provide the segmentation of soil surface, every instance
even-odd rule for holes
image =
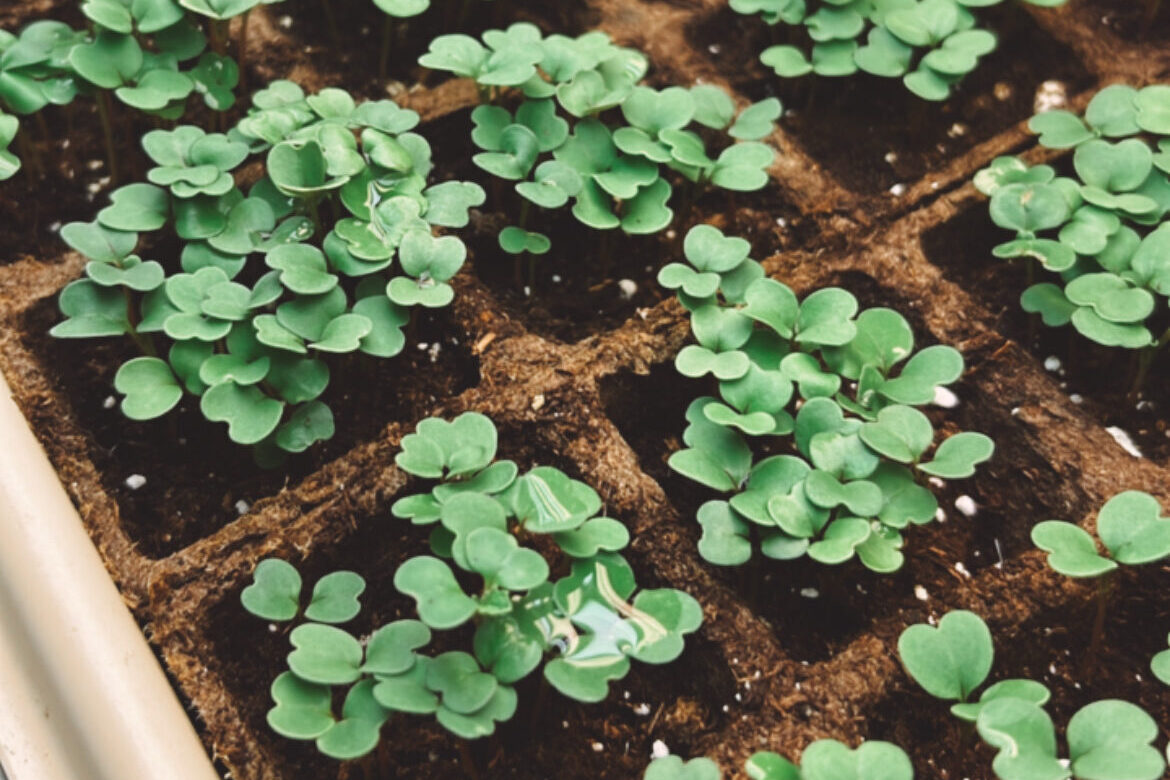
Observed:
[[[1170,502],[1169,362],[1155,366],[1139,404],[1128,392],[1129,358],[1030,321],[1017,304],[1025,273],[989,254],[1001,236],[969,177],[999,154],[1035,151],[1023,127],[1040,84],[1058,80],[1075,108],[1103,84],[1164,81],[1170,68],[1170,22],[1146,23],[1128,0],[1076,0],[1057,10],[1007,3],[990,16],[1002,45],[947,104],[922,104],[895,82],[864,78],[781,81],[755,60],[774,32],[729,10],[724,0],[495,0],[491,3],[445,3],[392,37],[386,79],[376,72],[384,19],[368,0],[288,0],[253,13],[247,83],[292,77],[311,90],[335,84],[367,98],[390,96],[421,112],[442,177],[482,178],[469,163],[471,86],[422,71],[414,61],[439,31],[476,32],[522,19],[569,35],[596,27],[650,55],[652,84],[720,82],[745,101],[778,94],[789,110],[770,142],[779,150],[772,183],[759,193],[703,195],[678,212],[673,229],[655,238],[600,237],[559,215],[543,226],[554,246],[530,268],[503,254],[493,236],[516,209],[506,190],[493,193],[463,235],[471,250],[452,309],[421,322],[413,345],[392,361],[334,364],[330,392],[338,436],[276,472],[262,471],[189,408],[150,424],[130,424],[108,402],[124,343],[54,342],[55,296],[83,267],[55,236],[63,222],[91,218],[114,183],[92,103],[45,112],[45,124],[25,123],[42,164],[0,187],[0,370],[48,452],[123,594],[158,652],[220,770],[239,780],[462,777],[470,763],[483,778],[640,778],[656,739],[683,756],[711,755],[733,776],[750,753],[769,748],[794,758],[815,738],[888,739],[907,748],[922,778],[990,778],[991,753],[905,676],[896,659],[895,642],[903,627],[964,607],[986,616],[997,642],[994,679],[1031,676],[1053,689],[1051,712],[1059,725],[1085,703],[1108,696],[1136,701],[1170,727],[1170,695],[1149,680],[1148,663],[1170,629],[1170,567],[1146,567],[1117,577],[1100,652],[1088,653],[1095,592],[1051,573],[1027,537],[1034,522],[1057,517],[1093,527],[1096,509],[1120,489],[1144,489]],[[267,730],[268,687],[289,649],[286,636],[244,614],[237,599],[258,559],[278,554],[300,565],[308,580],[340,566],[359,571],[370,584],[357,633],[410,612],[391,584],[396,564],[423,549],[425,536],[390,516],[390,503],[415,487],[392,463],[399,441],[422,417],[479,409],[498,422],[502,454],[525,466],[551,463],[594,485],[634,536],[629,555],[642,587],[678,586],[700,599],[706,620],[677,663],[661,668],[638,664],[602,704],[584,705],[540,692],[539,675],[521,684],[517,716],[464,756],[449,735],[422,719],[394,721],[370,760],[338,765]],[[714,568],[697,557],[695,510],[712,496],[665,467],[680,440],[687,403],[709,388],[678,376],[671,363],[688,336],[686,315],[654,282],[659,267],[679,256],[681,234],[701,221],[747,237],[769,274],[803,293],[833,283],[851,289],[866,306],[890,305],[908,316],[921,343],[951,343],[967,357],[956,408],[930,410],[937,427],[985,431],[997,440],[997,455],[977,476],[940,490],[946,520],[908,534],[905,567],[882,578],[854,563],[834,568],[760,561],[738,569]],[[72,0],[42,0],[0,7],[0,25],[10,29],[49,16],[81,24]],[[146,164],[140,149],[117,145],[118,181],[140,178]],[[115,119],[119,139],[137,137],[150,123],[122,111]],[[1121,447],[1109,427],[1128,433],[1143,458]],[[962,496],[975,502],[974,517],[954,508]]]

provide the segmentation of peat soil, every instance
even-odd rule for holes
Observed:
[[[309,89],[338,85],[366,98],[390,96],[421,112],[442,178],[478,179],[468,134],[475,90],[413,64],[435,33],[533,21],[549,32],[577,33],[598,26],[650,55],[652,84],[722,82],[744,102],[778,94],[790,111],[770,140],[780,152],[769,187],[759,193],[674,195],[679,214],[671,230],[653,239],[593,235],[562,212],[541,215],[554,248],[528,267],[500,251],[494,234],[515,215],[514,195],[497,186],[463,235],[471,250],[451,310],[423,320],[403,356],[333,365],[329,395],[339,427],[335,439],[274,472],[263,471],[188,407],[154,424],[129,424],[111,404],[113,373],[130,352],[124,343],[59,342],[45,335],[57,318],[55,296],[83,267],[55,236],[63,222],[91,218],[113,184],[93,105],[46,112],[45,127],[24,123],[42,156],[43,178],[21,175],[0,188],[0,366],[118,583],[152,641],[220,769],[244,780],[415,778],[536,778],[640,777],[656,739],[680,755],[712,755],[730,772],[755,750],[772,749],[794,758],[814,738],[889,739],[907,748],[921,777],[989,778],[991,753],[906,678],[893,650],[901,629],[960,607],[986,616],[998,643],[994,679],[1026,675],[1050,685],[1057,725],[1089,701],[1113,695],[1142,703],[1161,724],[1170,724],[1170,697],[1148,678],[1148,663],[1170,629],[1170,568],[1148,567],[1117,578],[1102,649],[1088,656],[1095,593],[1049,572],[1027,537],[1032,524],[1053,517],[1092,525],[1097,506],[1123,488],[1143,489],[1170,500],[1165,408],[1170,404],[1170,364],[1155,365],[1140,405],[1128,396],[1128,359],[1029,321],[1017,304],[1025,273],[989,255],[1000,236],[967,179],[995,156],[1033,146],[1022,127],[1041,83],[1058,80],[1074,105],[1103,83],[1163,80],[1170,66],[1164,23],[1143,26],[1125,1],[1085,0],[1051,11],[1004,5],[991,19],[1003,42],[950,102],[925,105],[894,83],[865,78],[780,81],[754,59],[774,38],[763,22],[732,14],[722,0],[627,0],[450,2],[391,34],[386,79],[378,74],[384,19],[367,0],[288,0],[252,14],[247,83],[292,77]],[[592,484],[634,535],[629,555],[642,587],[682,587],[704,604],[705,622],[677,663],[661,668],[638,664],[601,705],[582,705],[542,691],[537,675],[521,684],[517,716],[463,756],[454,740],[425,719],[393,721],[377,753],[364,762],[336,764],[267,730],[268,687],[289,648],[285,634],[245,615],[237,599],[258,559],[278,554],[300,565],[308,580],[342,566],[360,572],[370,584],[355,633],[409,613],[411,605],[391,586],[395,567],[425,547],[425,535],[390,517],[389,504],[416,488],[392,463],[399,441],[423,417],[469,409],[490,414],[500,427],[501,453],[522,465],[553,464]],[[909,317],[921,344],[952,343],[967,356],[956,409],[929,411],[941,429],[985,431],[997,440],[997,456],[975,477],[940,489],[944,521],[908,533],[905,568],[881,578],[854,563],[832,568],[761,561],[734,570],[710,566],[697,557],[695,511],[713,495],[670,472],[665,460],[680,447],[686,404],[709,387],[675,374],[672,357],[688,338],[685,314],[655,283],[657,270],[680,255],[681,235],[701,221],[747,237],[769,273],[803,294],[823,285],[844,285],[867,306],[893,306]],[[42,0],[0,10],[6,29],[46,15],[81,23],[69,0]],[[146,167],[140,149],[118,145],[119,181],[136,180]],[[135,138],[151,124],[128,111],[115,118],[119,138]],[[1134,457],[1106,430],[1111,425],[1127,432],[1145,457]]]

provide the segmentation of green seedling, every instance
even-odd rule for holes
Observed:
[[[534,25],[519,22],[504,30],[485,31],[482,43],[465,35],[446,35],[435,39],[419,63],[477,81],[484,102],[472,114],[472,140],[481,151],[472,159],[478,167],[500,180],[511,182],[519,200],[519,224],[504,228],[499,240],[506,253],[539,255],[548,249],[548,237],[526,230],[531,207],[548,210],[570,206],[573,216],[589,227],[638,235],[662,232],[675,218],[670,204],[675,184],[680,178],[694,187],[715,187],[735,191],[757,190],[766,186],[774,152],[759,140],[770,134],[781,113],[781,103],[772,97],[738,111],[728,93],[711,85],[657,89],[640,84],[650,65],[642,53],[614,45],[606,34],[597,30],[572,39],[558,34],[544,37]],[[524,96],[514,111],[496,104],[494,97],[505,87],[517,88]],[[709,139],[719,133],[727,136],[718,152],[708,149]]]
[[[1154,674],[1159,680],[1167,685],[1170,685],[1170,649],[1166,649],[1156,654],[1151,661],[1151,669]],[[1166,640],[1170,643],[1170,637]]]
[[[701,609],[693,597],[673,589],[637,590],[633,569],[619,553],[629,542],[628,530],[616,520],[599,515],[603,502],[592,488],[552,467],[538,466],[521,475],[515,462],[497,458],[497,430],[488,417],[469,411],[450,421],[428,418],[404,439],[395,464],[414,477],[432,482],[427,491],[397,499],[392,508],[393,515],[430,528],[431,555],[414,556],[400,565],[393,576],[396,589],[414,600],[418,620],[397,621],[375,632],[365,647],[346,632],[320,623],[342,621],[311,614],[317,593],[334,574],[320,580],[304,616],[312,621],[293,630],[289,670],[273,684],[274,707],[268,721],[279,734],[295,739],[315,739],[320,751],[336,758],[355,758],[375,748],[381,726],[395,713],[431,715],[456,736],[470,740],[494,733],[495,723],[511,718],[517,705],[514,685],[543,665],[544,679],[561,693],[579,701],[599,702],[608,696],[610,682],[625,677],[633,660],[654,664],[670,663],[683,652],[685,636],[700,627]],[[262,561],[253,582],[241,595],[245,608],[266,620],[287,620],[297,615],[301,585],[294,569],[281,561]],[[432,658],[415,652],[429,644],[432,632],[457,630],[472,636],[470,651],[453,650]],[[327,617],[349,619],[360,588],[328,587],[335,609],[326,610]],[[329,706],[333,686],[350,686],[342,719],[335,719]],[[356,716],[347,710],[363,713],[363,722],[332,731]],[[311,726],[299,727],[300,718],[310,719]]]
[[[1097,533],[1105,548],[1105,555],[1099,553],[1092,536],[1075,524],[1053,520],[1045,521],[1034,526],[1031,535],[1034,544],[1048,553],[1048,563],[1056,571],[1068,577],[1097,579],[1097,607],[1089,653],[1086,657],[1086,664],[1091,663],[1101,643],[1112,586],[1112,573],[1121,565],[1140,565],[1154,563],[1170,558],[1170,519],[1163,517],[1158,501],[1148,494],[1137,491],[1126,491],[1110,499],[1100,510],[1097,520]]]
[[[980,8],[997,5],[1003,0],[907,0],[903,2],[861,3],[839,0],[731,0],[731,8],[741,14],[760,15],[767,24],[802,28],[806,41],[798,45],[787,44],[771,46],[761,54],[760,60],[782,77],[792,78],[814,73],[819,76],[840,77],[862,72],[885,78],[901,78],[907,89],[924,100],[939,101],[947,99],[960,81],[978,66],[979,60],[997,47],[997,37],[991,32],[978,26]],[[1066,0],[1024,0],[1033,5],[1049,7],[1063,4]]]
[[[1061,176],[1049,165],[1029,166],[1015,157],[1001,157],[975,176],[976,186],[990,197],[990,214],[996,225],[1015,232],[1015,238],[994,248],[995,256],[1008,259],[1023,258],[1028,267],[1029,285],[1021,297],[1021,305],[1053,328],[1070,324],[1083,336],[1101,345],[1139,350],[1138,368],[1131,383],[1134,394],[1140,391],[1152,360],[1170,338],[1170,330],[1160,333],[1152,329],[1168,292],[1170,231],[1164,223],[1170,204],[1170,87],[1159,85],[1138,89],[1124,85],[1112,85],[1095,94],[1082,117],[1064,110],[1037,114],[1028,124],[1043,147],[1072,150],[1073,176]],[[1060,275],[1058,280],[1032,282],[1038,270]]]
[[[884,307],[861,311],[852,294],[836,287],[820,290],[800,301],[784,284],[764,277],[762,266],[749,257],[749,243],[704,225],[693,228],[683,240],[687,263],[671,263],[660,270],[659,283],[678,292],[680,302],[691,311],[691,327],[697,342],[681,349],[675,367],[688,378],[714,377],[720,397],[704,396],[689,405],[683,449],[671,455],[669,465],[679,473],[730,498],[704,503],[697,516],[703,530],[699,548],[704,558],[719,565],[739,565],[749,560],[756,542],[765,556],[785,560],[806,555],[824,564],[839,564],[856,556],[872,571],[891,572],[901,567],[904,530],[934,520],[938,506],[925,478],[958,479],[969,477],[995,450],[991,439],[979,433],[959,432],[938,443],[931,421],[916,407],[932,402],[937,389],[959,379],[964,361],[956,350],[939,344],[915,352],[912,329],[900,314]],[[752,442],[767,442],[771,456],[755,460]]]
[[[47,105],[67,105],[80,93],[95,97],[104,132],[110,176],[117,179],[117,164],[109,92],[113,93],[121,103],[161,119],[174,120],[182,116],[191,95],[200,95],[207,106],[220,112],[232,107],[241,67],[223,52],[217,34],[242,3],[213,0],[135,0],[85,0],[80,7],[91,27],[90,31],[76,31],[57,21],[37,21],[24,28],[18,36],[0,30],[0,108],[14,115],[31,115]],[[0,125],[0,179],[9,177],[15,168],[10,152],[3,151],[17,133],[7,118]],[[198,22],[200,14],[216,19],[209,26],[213,51],[205,51],[208,42]],[[20,141],[33,156],[34,168],[40,168],[34,147]],[[243,5],[254,5],[260,0],[244,0]]]
[[[253,583],[241,592],[241,602],[247,611],[259,618],[276,622],[286,622],[295,619],[301,612],[300,604],[302,581],[296,569],[286,562],[278,559],[267,559],[255,568]],[[337,571],[323,577],[315,584],[308,604],[303,611],[304,618],[323,623],[344,623],[356,617],[360,610],[358,598],[365,589],[365,582],[359,575],[348,571]]]
[[[361,353],[385,359],[402,351],[414,307],[443,307],[455,296],[450,281],[467,257],[464,245],[454,236],[434,236],[433,229],[467,225],[468,209],[484,201],[478,185],[453,181],[429,185],[431,148],[423,137],[411,132],[419,117],[389,101],[356,102],[343,90],[327,89],[308,97],[292,82],[276,82],[256,95],[253,111],[227,134],[210,134],[190,126],[147,132],[142,145],[155,164],[144,182],[117,188],[95,222],[65,225],[61,238],[88,259],[85,277],[67,286],[59,300],[66,319],[51,330],[62,339],[129,335],[144,353],[118,370],[114,385],[124,396],[122,411],[133,420],[150,420],[169,412],[189,393],[209,420],[226,423],[231,440],[254,447],[259,461],[268,464],[334,435],[333,415],[321,396],[330,381],[328,361],[333,355]],[[161,232],[179,238],[177,263],[141,259],[139,235]],[[262,164],[260,175],[245,193],[234,174],[253,158]]]
[[[1068,758],[1059,758],[1054,722],[1043,708],[1050,696],[1046,687],[1036,681],[1017,679],[1000,681],[984,689],[977,702],[971,700],[974,692],[984,683],[991,669],[994,653],[991,635],[981,618],[971,612],[957,611],[946,614],[936,627],[915,624],[904,631],[897,645],[906,672],[933,697],[956,702],[950,711],[960,719],[972,723],[985,743],[999,751],[991,765],[995,775],[1003,780],[1158,780],[1167,766],[1160,751],[1151,744],[1160,735],[1156,723],[1144,710],[1130,703],[1114,699],[1101,700],[1085,706],[1070,718],[1067,730]]]
[[[902,749],[890,743],[881,741],[866,741],[854,750],[835,740],[826,739],[813,742],[804,749],[799,765],[772,752],[764,751],[755,753],[745,762],[744,772],[750,780],[913,780],[914,774],[910,760]],[[668,756],[654,760],[645,771],[644,780],[719,780],[722,776],[717,764],[706,758],[696,758],[685,762],[677,756]]]

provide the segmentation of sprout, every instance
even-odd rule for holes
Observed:
[[[414,600],[419,620],[399,620],[376,631],[365,646],[344,631],[322,623],[343,623],[356,615],[362,579],[345,571],[320,579],[304,615],[309,621],[292,630],[288,670],[273,683],[269,721],[275,731],[292,739],[315,739],[320,752],[342,759],[359,757],[375,747],[381,726],[396,712],[431,716],[459,738],[473,739],[494,733],[495,723],[511,718],[517,705],[514,685],[544,664],[544,678],[558,691],[581,702],[599,702],[609,694],[609,683],[628,674],[631,659],[652,664],[667,664],[683,653],[685,636],[700,627],[702,609],[691,596],[673,589],[638,590],[632,568],[619,553],[630,542],[623,523],[598,515],[603,505],[595,490],[552,467],[539,466],[522,475],[514,462],[496,459],[497,431],[488,417],[469,411],[450,421],[434,418],[422,421],[403,441],[395,463],[416,478],[438,481],[429,491],[399,498],[392,507],[393,515],[430,528],[431,555],[412,556],[394,574],[395,589]],[[291,620],[299,613],[301,580],[289,563],[262,561],[240,599],[248,611],[266,620]],[[455,650],[432,657],[416,652],[430,643],[431,632],[465,629],[472,638],[470,652]],[[350,686],[340,721],[333,717],[331,687]],[[555,554],[553,567],[535,547]],[[553,546],[532,543],[543,535]]]
[[[95,222],[65,225],[61,238],[88,259],[85,278],[68,285],[59,298],[66,319],[51,330],[59,338],[84,338],[129,335],[145,355],[125,363],[114,378],[125,415],[139,421],[157,418],[175,407],[187,392],[196,397],[206,419],[226,423],[231,440],[256,447],[257,459],[272,464],[284,453],[298,453],[334,434],[333,414],[320,397],[329,383],[328,357],[359,352],[386,359],[402,351],[413,307],[443,307],[455,297],[450,281],[465,261],[466,249],[457,237],[432,235],[432,227],[466,226],[469,208],[484,201],[480,187],[463,181],[428,185],[430,146],[411,131],[419,118],[389,101],[356,102],[343,90],[327,89],[308,97],[292,82],[277,82],[256,94],[254,110],[227,134],[210,134],[190,126],[147,132],[142,144],[156,165],[147,174],[148,181],[116,189]],[[182,241],[177,266],[138,257],[139,234],[170,230]],[[246,193],[233,176],[253,155],[266,154],[266,168]],[[323,224],[320,206],[341,217]],[[316,234],[325,236],[318,244],[307,243]]]
[[[771,97],[738,112],[728,93],[711,85],[657,89],[640,84],[650,65],[642,53],[614,45],[605,33],[594,31],[576,38],[554,35],[544,38],[533,24],[517,23],[505,30],[488,30],[482,43],[465,35],[445,35],[435,39],[419,63],[477,81],[484,102],[472,114],[472,140],[481,151],[472,158],[477,166],[497,178],[516,183],[513,188],[521,198],[519,224],[506,227],[500,234],[500,246],[510,254],[543,254],[549,246],[547,237],[526,230],[530,208],[557,209],[569,205],[577,220],[600,231],[618,229],[633,235],[657,233],[675,219],[670,203],[676,177],[668,177],[668,168],[696,186],[747,192],[764,188],[775,153],[759,140],[770,134],[782,111],[779,101]],[[500,87],[517,87],[526,98],[512,111],[492,102]],[[709,138],[718,131],[733,140],[716,153],[708,150]]]
[[[913,780],[914,774],[910,760],[902,749],[891,743],[880,741],[865,741],[855,750],[833,739],[822,739],[812,743],[804,749],[799,766],[773,752],[763,751],[755,753],[745,762],[744,772],[752,780]],[[685,762],[677,756],[668,756],[654,760],[645,771],[644,780],[719,780],[721,776],[718,766],[708,758],[698,758]]]
[[[873,571],[892,572],[902,566],[903,529],[933,521],[938,502],[916,474],[955,480],[968,477],[994,453],[993,441],[980,433],[957,432],[936,445],[932,422],[914,407],[932,402],[937,388],[955,382],[963,372],[963,359],[955,349],[937,344],[915,352],[913,334],[907,321],[892,309],[876,308],[859,313],[857,300],[838,287],[816,291],[800,302],[787,286],[764,277],[761,265],[748,257],[749,244],[703,224],[692,229],[683,240],[687,263],[671,263],[660,270],[659,279],[691,312],[691,327],[698,343],[681,349],[675,367],[686,377],[714,376],[720,397],[699,397],[688,407],[683,449],[670,455],[670,468],[729,498],[705,503],[697,515],[704,532],[698,550],[711,563],[734,566],[749,561],[755,541],[767,557],[788,560],[805,554],[824,564],[839,564],[856,556]],[[763,437],[787,439],[794,450],[755,460],[750,442]]]
[[[1144,710],[1130,703],[1110,698],[1086,705],[1071,717],[1067,727],[1068,759],[1059,758],[1054,723],[1043,708],[1050,696],[1046,686],[1031,680],[1004,680],[985,688],[977,702],[969,701],[974,691],[984,683],[991,669],[994,652],[991,635],[981,618],[971,612],[957,611],[946,614],[936,627],[918,624],[903,631],[897,646],[907,673],[934,697],[959,702],[950,709],[957,718],[974,723],[982,740],[999,751],[992,763],[993,772],[1003,780],[1158,780],[1167,766],[1160,752],[1151,744],[1159,735],[1156,723]]]
[[[789,79],[812,73],[829,77],[848,76],[860,71],[887,78],[901,78],[908,90],[927,101],[947,100],[956,84],[977,67],[980,58],[997,48],[996,35],[978,27],[977,8],[999,4],[1003,0],[922,0],[915,2],[861,4],[831,0],[808,2],[793,0],[731,0],[732,9],[744,15],[760,14],[766,23],[804,27],[809,42],[800,46],[788,44],[770,46],[759,58],[781,76]],[[1033,5],[1050,7],[1063,4],[1066,0],[1026,0]]]
[[[1015,233],[1015,238],[994,248],[998,258],[1025,258],[1031,281],[1036,265],[1062,278],[1030,284],[1021,297],[1022,306],[1052,327],[1070,324],[1085,337],[1102,345],[1141,350],[1132,385],[1134,394],[1140,391],[1153,358],[1170,338],[1170,331],[1160,334],[1151,331],[1151,321],[1166,292],[1167,258],[1170,254],[1170,231],[1163,221],[1170,207],[1164,193],[1170,190],[1170,87],[1159,85],[1138,89],[1117,83],[1096,93],[1082,117],[1064,110],[1037,114],[1028,125],[1044,147],[1072,150],[1073,177],[1058,176],[1049,165],[1028,166],[1015,157],[999,158],[975,176],[976,186],[990,197],[990,215],[996,224]]]

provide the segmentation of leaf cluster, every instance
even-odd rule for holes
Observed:
[[[760,60],[786,79],[813,73],[822,76],[849,76],[859,71],[886,78],[901,78],[907,89],[925,100],[942,101],[949,97],[955,85],[977,67],[980,58],[997,48],[996,35],[979,26],[978,9],[1000,4],[1003,0],[731,0],[732,9],[744,15],[759,14],[771,26],[779,23],[804,29],[800,45],[785,44],[771,46],[761,54]],[[1033,5],[1049,7],[1063,4],[1066,0],[1024,0]]]
[[[1068,577],[1098,577],[1112,572],[1120,565],[1139,565],[1158,562],[1170,558],[1170,518],[1163,517],[1157,500],[1142,491],[1126,491],[1111,498],[1100,510],[1097,520],[1097,534],[1106,550],[1104,554],[1099,553],[1093,538],[1087,531],[1072,523],[1055,520],[1043,521],[1032,528],[1031,537],[1036,546],[1048,552],[1048,564],[1056,571]]]
[[[1028,258],[1059,278],[1030,285],[1020,297],[1024,310],[1039,314],[1047,326],[1071,325],[1084,336],[1102,345],[1139,349],[1159,343],[1149,327],[1170,294],[1170,230],[1165,221],[1170,209],[1170,86],[1159,85],[1137,89],[1124,85],[1112,85],[1095,94],[1082,117],[1062,109],[1041,113],[1028,122],[1044,148],[1072,150],[1072,176],[1062,176],[1050,165],[1029,166],[1016,157],[1000,157],[974,177],[976,186],[990,197],[990,215],[995,224],[1015,233],[1015,238],[995,247],[994,254],[1002,258]]]
[[[16,131],[8,114],[29,115],[48,105],[66,105],[79,94],[92,95],[104,90],[112,91],[121,103],[156,117],[173,120],[183,115],[190,96],[199,95],[207,106],[220,112],[232,107],[239,74],[237,64],[225,54],[209,51],[200,16],[224,21],[259,4],[260,0],[85,0],[80,5],[91,29],[78,31],[61,22],[45,20],[29,24],[16,35],[0,29],[0,181],[10,177],[19,166],[5,149]]]
[[[544,678],[558,691],[581,702],[603,701],[611,681],[625,677],[632,659],[657,665],[673,661],[683,650],[685,635],[698,629],[702,611],[693,597],[673,589],[637,590],[633,571],[620,553],[630,538],[621,522],[599,515],[602,503],[595,490],[552,467],[538,466],[521,475],[515,462],[496,458],[497,432],[491,420],[477,413],[465,413],[453,420],[427,419],[405,438],[395,462],[407,473],[435,483],[429,491],[401,498],[391,508],[396,516],[429,528],[432,554],[407,559],[393,575],[396,589],[415,600],[418,620],[397,621],[377,630],[364,646],[341,629],[310,623],[293,630],[289,669],[272,686],[276,705],[268,720],[279,733],[295,739],[315,739],[322,752],[337,758],[353,758],[375,747],[378,730],[393,712],[432,715],[455,735],[470,740],[493,733],[496,722],[510,719],[516,707],[515,684],[544,664]],[[300,585],[287,564],[264,562],[257,568],[255,582],[242,596],[245,608],[267,620],[284,620],[296,615]],[[415,652],[429,644],[432,631],[453,631],[470,625],[471,652],[455,650],[432,657]],[[359,710],[366,719],[360,740],[340,747],[329,742],[329,734]],[[282,714],[311,705],[317,714],[314,729],[296,728]],[[328,708],[332,686],[349,686],[342,720],[335,720]],[[348,606],[355,594],[351,588],[334,601]],[[325,610],[329,617],[353,617],[348,611]],[[304,616],[319,622],[311,613],[320,583]]]
[[[673,189],[665,174],[670,169],[696,185],[746,191],[757,190],[766,185],[774,151],[757,141],[770,133],[782,107],[772,97],[738,111],[726,91],[711,85],[658,89],[640,85],[650,63],[636,50],[615,46],[605,32],[595,31],[573,38],[560,35],[545,36],[530,23],[517,23],[504,30],[486,30],[482,42],[463,34],[436,37],[420,64],[476,80],[485,98],[505,87],[522,96],[513,111],[493,101],[474,110],[472,139],[481,152],[472,159],[478,167],[501,179],[514,182],[526,214],[530,205],[555,210],[572,202],[572,214],[582,223],[598,230],[620,229],[631,235],[662,231],[674,217],[669,204]],[[547,237],[526,231],[523,219],[500,234],[500,245],[510,253],[547,251]],[[725,132],[734,141],[717,154],[708,151],[708,138]]]
[[[984,688],[977,701],[972,699],[976,690],[985,682],[993,665],[994,649],[990,632],[980,617],[968,611],[953,611],[944,616],[935,627],[922,624],[907,628],[898,640],[898,652],[909,675],[931,696],[956,702],[950,710],[958,718],[973,723],[985,743],[999,751],[991,767],[1000,780],[1158,780],[1167,766],[1161,754],[1152,744],[1160,733],[1156,723],[1143,709],[1126,701],[1111,699],[1096,701],[1080,709],[1070,719],[1065,733],[1069,757],[1059,758],[1055,725],[1044,708],[1051,694],[1040,682],[1024,679],[1006,679]]]
[[[691,329],[698,343],[684,347],[675,359],[678,372],[693,379],[711,375],[718,383],[718,396],[700,396],[688,407],[683,449],[670,456],[669,466],[691,479],[731,498],[704,503],[697,517],[704,530],[699,549],[704,558],[719,565],[738,565],[750,559],[755,538],[765,556],[786,561],[806,554],[823,564],[841,564],[856,555],[872,570],[891,573],[902,565],[903,530],[933,521],[938,503],[924,478],[964,479],[993,454],[993,441],[983,434],[960,431],[937,443],[932,421],[916,407],[931,403],[938,388],[956,381],[963,372],[963,357],[953,348],[937,344],[915,352],[913,331],[901,315],[887,307],[860,311],[855,296],[840,288],[820,289],[800,301],[786,285],[766,277],[760,264],[749,258],[749,243],[702,224],[685,235],[684,252],[688,262],[667,264],[657,277],[691,311]]]
[[[71,223],[60,231],[65,241],[88,259],[84,277],[63,289],[58,304],[67,318],[50,331],[59,338],[132,337],[145,354],[125,363],[114,378],[125,415],[136,420],[154,419],[172,410],[186,393],[198,397],[205,418],[226,423],[233,442],[256,446],[259,459],[268,463],[284,452],[299,452],[333,434],[333,414],[320,398],[330,379],[327,356],[358,352],[385,359],[401,352],[413,307],[445,307],[455,295],[449,283],[466,258],[465,246],[456,236],[434,236],[434,228],[465,227],[468,208],[484,201],[478,185],[455,181],[429,185],[431,149],[425,138],[411,131],[419,117],[388,100],[358,104],[343,90],[327,89],[308,97],[292,82],[276,82],[255,95],[255,108],[228,134],[210,134],[191,126],[148,132],[141,142],[156,166],[147,173],[148,182],[119,187],[93,223]],[[253,158],[261,163],[258,177],[245,192],[234,175]],[[147,251],[178,261],[142,259]],[[326,209],[335,219],[324,223],[319,215]]]
[[[913,780],[914,774],[910,760],[903,750],[892,743],[881,741],[865,741],[855,750],[836,740],[822,739],[809,744],[803,751],[799,765],[769,751],[761,751],[754,754],[745,762],[744,772],[750,780]],[[720,780],[721,774],[717,765],[708,758],[696,758],[686,762],[674,755],[654,760],[645,771],[644,780]]]

